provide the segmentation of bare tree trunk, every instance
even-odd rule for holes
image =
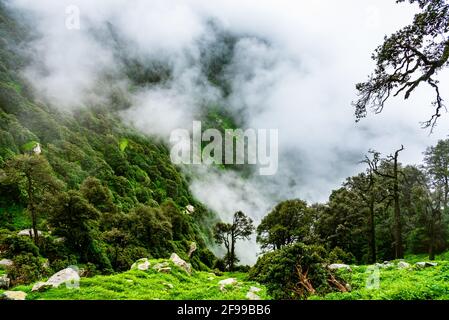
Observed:
[[[430,233],[430,238],[428,251],[429,255],[429,260],[435,260],[435,239],[435,227],[434,225],[435,223],[432,218]]]
[[[230,258],[229,256],[230,262],[230,270],[231,272],[234,271],[235,259],[235,238],[233,234],[232,233],[231,239],[231,243]]]
[[[435,260],[436,240],[437,236],[436,231],[437,226],[440,222],[441,217],[440,204],[438,201],[438,207],[436,208],[432,208],[431,222],[430,229],[429,250],[428,248],[429,254],[429,260]]]
[[[27,183],[28,203],[28,210],[29,210],[32,222],[32,227],[34,243],[38,246],[39,240],[39,239],[37,227],[37,216],[34,202],[32,181],[31,177],[27,174]]]
[[[370,231],[369,240],[369,244],[371,259],[371,263],[375,263],[377,260],[376,243],[375,234],[375,230],[374,209],[374,196],[375,195],[371,194],[370,205],[369,225]]]
[[[403,150],[403,147],[395,152],[394,161],[394,174],[393,172],[394,180],[393,190],[394,206],[394,219],[395,227],[394,225],[395,247],[395,259],[401,259],[404,257],[402,237],[402,226],[400,206],[399,180],[398,173],[398,160],[399,152]]]

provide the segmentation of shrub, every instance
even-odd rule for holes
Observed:
[[[34,256],[39,256],[39,249],[33,242],[30,237],[26,236],[11,235],[4,240],[4,244],[6,248],[5,256],[12,258],[17,255],[24,254],[28,253]]]
[[[326,258],[327,254],[324,248],[320,246],[309,246],[299,243],[287,246],[279,250],[268,253],[259,258],[256,264],[250,271],[250,278],[261,283],[266,285],[270,295],[276,299],[306,299],[310,294],[323,293],[329,291],[328,279],[329,273],[325,266]]]
[[[46,275],[45,271],[39,258],[30,253],[26,253],[18,255],[13,258],[14,265],[8,268],[8,274],[11,279],[12,285],[28,284],[36,281]]]
[[[333,263],[340,263],[351,264],[355,262],[355,258],[353,254],[351,253],[346,252],[342,249],[339,247],[335,247],[329,254],[329,261]]]

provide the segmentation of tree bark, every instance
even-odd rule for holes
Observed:
[[[402,237],[402,226],[400,206],[399,180],[398,177],[398,160],[399,152],[403,150],[403,147],[395,152],[394,161],[394,174],[393,172],[394,180],[393,190],[394,206],[394,219],[395,227],[394,225],[395,247],[395,258],[400,259],[404,258],[403,246]]]
[[[37,218],[35,206],[34,202],[32,180],[30,176],[26,175],[27,179],[27,183],[28,203],[28,209],[30,212],[30,214],[32,222],[32,226],[34,243],[38,246],[39,239],[37,227]]]
[[[234,271],[234,267],[235,261],[234,262],[235,254],[235,241],[236,241],[235,237],[234,232],[232,232],[231,237],[231,243],[230,258],[229,256],[230,262],[230,270],[231,272]]]
[[[377,260],[376,243],[375,234],[375,230],[374,209],[374,194],[371,193],[370,201],[370,205],[369,226],[370,230],[369,241],[370,252],[371,258],[371,263],[375,263]]]

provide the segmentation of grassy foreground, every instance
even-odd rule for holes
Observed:
[[[167,274],[158,272],[150,268],[148,271],[132,270],[123,273],[107,276],[97,276],[90,278],[81,278],[79,289],[70,289],[63,285],[55,289],[50,289],[44,292],[31,292],[32,285],[28,286],[19,286],[13,289],[28,293],[27,299],[34,300],[248,300],[246,296],[252,286],[262,289],[256,294],[262,299],[270,299],[264,287],[254,282],[246,281],[246,273],[227,273],[217,276],[212,273],[194,271],[190,276],[184,271],[171,264],[171,273]],[[228,286],[221,292],[218,281],[234,277],[239,283],[235,286]],[[151,260],[152,265],[166,260]]]
[[[347,293],[333,293],[329,294],[324,297],[311,297],[311,299],[342,300],[449,300],[449,268],[448,253],[438,257],[434,262],[438,264],[436,267],[420,268],[416,267],[415,263],[419,261],[428,261],[425,256],[411,256],[404,260],[412,266],[409,268],[400,269],[396,266],[399,261],[392,261],[395,265],[388,268],[379,268],[379,278],[378,287],[375,286],[371,288],[367,285],[373,277],[373,270],[368,266],[352,266],[352,272],[344,271],[340,271],[339,275],[351,284],[352,291]]]
[[[16,287],[12,289],[27,292],[27,299],[34,300],[247,300],[247,294],[252,286],[262,289],[256,294],[263,300],[270,299],[265,287],[257,283],[248,281],[246,273],[225,273],[219,276],[212,273],[194,271],[190,277],[182,270],[170,263],[171,273],[160,273],[150,268],[146,271],[132,270],[118,274],[106,276],[97,276],[90,278],[81,278],[79,289],[70,289],[63,285],[56,289],[50,289],[44,292],[31,292],[32,285]],[[424,256],[409,256],[405,261],[411,264],[409,268],[400,269],[396,266],[399,261],[391,261],[395,265],[387,268],[379,268],[379,278],[378,287],[367,288],[367,282],[374,276],[370,266],[351,266],[353,272],[345,271],[339,271],[339,276],[349,282],[352,288],[351,292],[343,293],[332,293],[325,296],[311,296],[310,300],[449,300],[449,252],[437,258],[435,267],[421,268],[416,267],[415,263],[419,261],[427,261]],[[235,278],[239,283],[235,286],[227,286],[224,291],[220,291],[219,281],[229,278]],[[152,260],[151,265],[167,260]]]

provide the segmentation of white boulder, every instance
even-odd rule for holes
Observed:
[[[420,268],[435,267],[439,264],[435,263],[429,262],[418,262],[417,261],[416,266]]]
[[[186,213],[189,214],[193,214],[195,211],[195,207],[191,205],[187,205],[186,208]]]
[[[149,258],[143,258],[138,260],[131,266],[131,270],[138,270],[145,271],[149,269],[150,267],[150,263],[148,259]]]
[[[197,249],[197,244],[194,242],[192,242],[189,249],[188,255],[189,259],[192,255]]]
[[[228,287],[237,285],[238,282],[237,281],[235,278],[227,278],[229,279],[222,280],[218,282],[219,288],[221,291],[225,291],[225,288]]]
[[[7,300],[26,300],[27,293],[20,291],[6,291],[1,295],[0,299]]]
[[[13,261],[9,259],[3,259],[1,260],[0,261],[0,267],[12,267],[13,265]]]
[[[59,287],[62,284],[75,284],[79,282],[80,278],[78,271],[73,268],[69,267],[58,272],[49,278],[46,282],[46,284],[55,288]]]
[[[182,259],[175,253],[173,253],[170,258],[171,261],[177,266],[181,268],[187,272],[190,275],[192,271],[191,269],[191,265]]]
[[[27,236],[34,237],[34,231],[31,229],[25,229],[18,232],[19,237],[20,236]],[[37,232],[39,237],[42,236],[42,232],[38,230]]]
[[[33,292],[39,292],[44,291],[53,286],[44,282],[36,282],[38,283],[34,284],[31,290]]]
[[[246,294],[246,298],[249,300],[261,300],[261,298],[255,293],[250,291]]]

